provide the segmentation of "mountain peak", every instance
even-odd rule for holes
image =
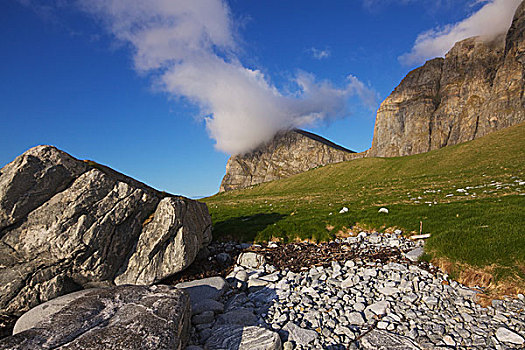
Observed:
[[[226,173],[221,183],[220,192],[243,188],[297,174],[322,165],[330,164],[363,157],[364,153],[356,153],[313,133],[298,129],[294,129],[280,132],[270,141],[245,154],[232,156],[228,161],[226,168]]]

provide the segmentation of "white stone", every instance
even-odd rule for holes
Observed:
[[[262,287],[267,286],[270,282],[257,278],[250,278],[248,281],[248,285],[247,283],[248,288],[257,287]]]
[[[341,214],[346,213],[350,210],[346,207],[343,207],[339,212]]]
[[[385,286],[385,287],[378,288],[378,291],[382,294],[389,296],[393,295],[400,292],[398,288]]]
[[[390,211],[386,208],[383,207],[378,210],[379,213],[383,213],[388,214],[389,212]]]
[[[348,322],[352,325],[357,325],[359,326],[365,324],[365,321],[361,313],[359,312],[353,312],[347,315]]]
[[[349,277],[342,281],[340,287],[343,288],[348,288],[354,286],[353,277]]]
[[[414,262],[419,260],[419,259],[424,253],[424,248],[420,247],[415,249],[414,249],[404,254],[406,258]]]
[[[280,279],[279,274],[279,272],[274,272],[274,273],[263,276],[260,276],[259,279],[264,281],[271,282],[276,282]]]
[[[388,301],[384,300],[375,303],[368,306],[365,310],[368,310],[372,312],[376,315],[380,316],[385,314],[387,309],[388,309],[389,305]]]
[[[364,276],[375,277],[377,276],[377,270],[372,268],[367,268],[369,269],[365,269],[363,273]]]
[[[448,346],[452,346],[452,347],[456,346],[456,343],[453,338],[449,335],[445,335],[443,338],[443,342]]]
[[[358,302],[353,305],[353,307],[354,309],[359,312],[364,311],[366,307],[363,303]]]
[[[501,327],[497,329],[496,333],[496,337],[499,341],[513,344],[520,345],[524,344],[525,340],[523,337],[516,333],[504,327]]]
[[[398,239],[393,238],[388,241],[389,246],[392,247],[398,247],[402,244],[401,243]]]
[[[380,329],[385,329],[387,328],[389,324],[387,322],[381,321],[377,323],[377,328]]]
[[[248,275],[246,271],[244,270],[240,270],[235,274],[235,278],[243,282],[246,282],[248,278]]]
[[[288,322],[282,329],[288,333],[289,340],[294,341],[297,345],[306,346],[314,341],[318,338],[318,333],[315,331],[302,328],[291,322]]]
[[[266,262],[264,256],[261,255],[253,252],[246,252],[239,255],[237,262],[240,265],[249,268],[254,268],[256,269],[262,267]]]
[[[355,262],[352,260],[347,260],[344,265],[345,267],[350,268],[355,266]]]

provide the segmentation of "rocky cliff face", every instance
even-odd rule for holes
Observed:
[[[186,198],[167,195],[110,169],[92,162],[83,162],[51,146],[38,146],[28,151],[0,170],[0,313],[18,313],[47,300],[80,288],[96,285],[127,284],[151,284],[182,270],[192,262],[198,251],[211,240],[211,220],[206,205]]]
[[[356,153],[333,143],[317,135],[301,130],[296,129],[289,131],[278,133],[271,141],[246,154],[233,156],[227,161],[226,174],[223,179],[220,188],[221,192],[250,186],[291,176],[319,166],[363,157],[364,153]]]
[[[444,59],[439,58],[429,61],[423,66],[411,72],[381,105],[377,115],[372,147],[369,151],[369,156],[391,157],[421,153],[471,140],[497,130],[525,121],[524,76],[525,70],[525,5],[523,2],[517,10],[512,25],[507,34],[488,42],[479,38],[470,38],[457,43],[446,55]]]

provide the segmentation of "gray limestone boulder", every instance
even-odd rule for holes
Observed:
[[[48,301],[33,308],[23,314],[16,322],[13,330],[13,334],[17,334],[34,327],[39,323],[51,317],[52,315],[57,313],[73,301],[100,289],[93,288],[70,293]]]
[[[184,292],[168,286],[118,286],[113,288],[92,290],[77,296],[53,313],[42,317],[34,326],[10,337],[0,340],[0,350],[32,349],[122,349],[132,350],[165,349],[183,349],[189,337],[190,299]]]
[[[525,343],[525,339],[520,335],[513,331],[509,330],[510,329],[503,327],[499,327],[496,332],[496,336],[498,340],[505,343],[509,343],[518,345],[522,345]]]
[[[365,334],[359,341],[360,349],[369,350],[418,350],[421,348],[419,346],[407,337],[399,335],[382,330],[375,329],[370,332]]]
[[[256,325],[257,321],[257,317],[251,309],[243,308],[245,307],[241,307],[226,312],[222,314],[217,317],[217,324],[236,324],[246,326],[251,326]]]
[[[279,335],[276,333],[260,327],[252,326],[245,327],[237,325],[221,325],[212,329],[212,335],[206,340],[205,348],[209,350],[282,350],[282,344]]]
[[[418,261],[421,256],[423,256],[424,252],[424,248],[422,247],[418,247],[404,254],[407,259],[414,262]]]
[[[151,284],[182,270],[187,267],[193,262],[201,248],[211,240],[210,228],[212,223],[204,218],[209,218],[206,206],[184,198],[166,197],[160,201],[153,215],[152,221],[144,227],[137,241],[135,250],[129,259],[124,271],[114,279],[116,284]]]
[[[298,326],[292,322],[288,322],[282,329],[288,333],[288,340],[295,342],[295,344],[303,346],[307,346],[315,341],[319,336],[319,335],[316,331],[312,330],[305,329]]]
[[[73,180],[89,168],[88,164],[77,160],[65,153],[48,146],[38,146],[29,150],[1,169],[0,174],[0,228],[8,227],[18,222],[30,212],[47,201],[57,193],[68,187]]]
[[[85,288],[131,283],[136,284],[152,284],[183,270],[192,262],[199,250],[211,241],[211,220],[206,205],[186,198],[173,196],[158,191],[109,168],[90,161],[86,162],[78,160],[51,146],[39,146],[31,149],[0,170],[0,312],[17,315],[39,304],[65,294]]]
[[[224,304],[212,299],[201,299],[203,300],[199,300],[194,303],[192,303],[192,315],[194,315],[199,314],[206,311],[212,311],[215,313],[222,313],[224,310]]]

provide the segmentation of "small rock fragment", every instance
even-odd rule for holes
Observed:
[[[505,343],[509,343],[513,344],[520,345],[524,344],[525,340],[522,336],[504,327],[501,327],[497,329],[496,334],[496,338],[500,341]]]

